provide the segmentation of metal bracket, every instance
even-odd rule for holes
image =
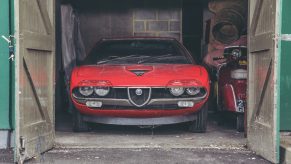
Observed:
[[[286,41],[291,41],[291,34],[282,34],[281,36],[281,40]]]
[[[6,36],[2,35],[2,37],[9,45],[9,58],[8,59],[12,61],[14,61],[14,56],[15,58],[14,52],[14,48],[13,41],[14,37],[15,36],[11,35],[7,38]]]
[[[5,36],[3,34],[2,37],[9,45],[11,42],[11,40]]]
[[[22,136],[20,136],[20,146],[19,150],[20,154],[22,154],[23,155],[25,151],[25,138]]]
[[[279,40],[279,39],[283,41],[291,41],[291,34],[282,34],[280,35],[276,35],[275,39]]]

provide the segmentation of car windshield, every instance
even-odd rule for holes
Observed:
[[[137,39],[130,40],[107,40],[103,41],[95,47],[83,62],[84,65],[105,64],[165,64],[191,64],[192,62],[191,60],[184,50],[180,47],[178,42],[173,40]]]

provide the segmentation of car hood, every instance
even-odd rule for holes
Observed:
[[[198,79],[204,81],[202,76],[208,76],[206,70],[202,67],[197,65],[183,64],[163,64],[159,65],[100,65],[84,66],[78,67],[74,70],[77,81],[84,80],[107,80],[111,82],[113,86],[162,86],[167,85],[170,80],[175,80]]]

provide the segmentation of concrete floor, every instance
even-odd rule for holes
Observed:
[[[115,126],[103,125],[95,126],[91,132],[85,133],[62,132],[58,131],[56,133],[56,147],[61,148],[160,148],[164,149],[179,148],[200,148],[223,149],[227,149],[240,150],[245,149],[246,140],[244,137],[243,133],[237,133],[234,129],[217,126],[217,124],[210,122],[206,133],[191,133],[182,125],[163,126],[154,128],[141,128],[133,126]]]
[[[72,133],[71,128],[70,118],[62,117],[68,121],[57,125],[56,138],[56,145],[54,149],[42,155],[27,162],[28,163],[81,163],[100,163],[109,164],[114,163],[129,164],[142,163],[140,164],[165,163],[195,163],[199,164],[208,163],[224,163],[228,164],[235,163],[254,163],[265,164],[270,163],[251,152],[245,148],[246,140],[243,133],[238,133],[230,123],[223,126],[219,126],[214,115],[210,114],[208,129],[206,133],[192,133],[188,132],[186,127],[182,124],[176,125],[162,126],[154,128],[143,128],[132,126],[94,125],[91,132],[83,133]]]
[[[13,150],[11,149],[0,149],[0,162],[1,164],[12,163],[13,161]]]
[[[123,149],[109,148],[103,149],[55,149],[43,155],[42,157],[27,162],[30,163],[48,163],[46,164],[57,163],[65,164],[69,163],[72,164],[76,163],[81,164],[97,164],[95,163],[102,164],[210,164],[254,164],[268,164],[270,163],[250,152],[246,151],[239,151],[237,150],[233,151],[206,149],[159,149],[155,148],[129,149]]]
[[[209,113],[208,129],[206,133],[189,133],[185,124],[181,124],[162,126],[151,128],[147,127],[143,128],[135,126],[116,126],[112,125],[92,124],[92,132],[82,133],[73,133],[70,119],[72,118],[67,115],[62,117],[66,122],[62,120],[62,124],[57,124],[56,139],[56,147],[59,148],[160,148],[164,149],[179,148],[200,148],[223,149],[231,149],[238,150],[245,149],[246,140],[243,133],[236,132],[233,126],[231,119],[225,120],[230,123],[222,126],[218,126],[217,115]]]
[[[29,163],[96,163],[113,164],[117,163],[124,164],[151,164],[156,163],[160,164],[185,163],[194,163],[200,164],[207,163],[230,164],[234,163],[263,164],[270,163],[251,152],[245,148],[246,139],[244,137],[243,133],[239,133],[231,126],[218,126],[214,118],[210,118],[208,129],[206,133],[189,133],[183,124],[177,125],[164,126],[153,128],[142,128],[134,126],[129,126],[95,125],[90,133],[73,133],[68,129],[64,129],[56,132],[56,149],[44,154],[42,157],[31,160]]]
[[[208,128],[206,133],[192,133],[188,132],[187,127],[183,124],[155,127],[156,128],[129,126],[97,125],[93,124],[91,132],[83,133],[71,133],[70,122],[57,126],[56,139],[56,149],[44,154],[40,159],[35,159],[29,162],[33,163],[41,161],[45,163],[56,163],[60,162],[64,163],[130,163],[206,163],[269,163],[254,154],[245,148],[246,140],[243,133],[236,132],[233,125],[227,124],[219,127],[217,119],[214,114],[210,114]],[[231,123],[231,120],[226,121]]]

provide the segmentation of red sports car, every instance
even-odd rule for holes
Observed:
[[[207,100],[209,93],[209,79],[208,74],[205,68],[196,64],[191,56],[184,46],[174,39],[170,38],[150,38],[126,38],[102,39],[92,50],[83,62],[73,70],[71,77],[71,98],[76,109],[74,109],[74,131],[86,131],[88,127],[87,123],[91,122],[107,124],[128,125],[159,125],[189,122],[190,131],[197,132],[205,132],[207,123]]]

